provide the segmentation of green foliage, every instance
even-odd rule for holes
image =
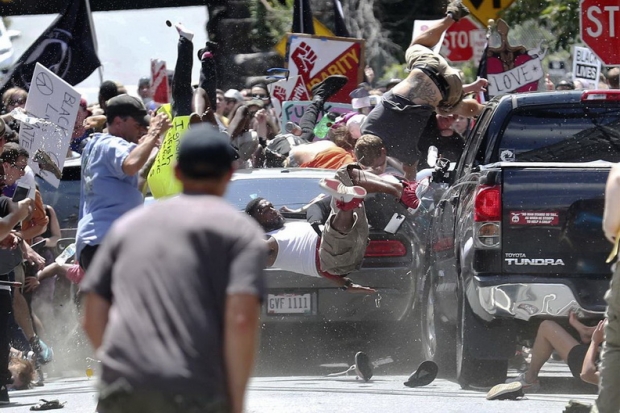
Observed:
[[[502,13],[502,18],[511,26],[524,23],[528,21],[532,21],[551,32],[553,36],[549,43],[550,49],[554,51],[563,50],[569,50],[571,45],[579,41],[579,0],[518,0]]]
[[[287,0],[285,5],[280,4],[279,0],[250,0],[250,6],[251,16],[255,23],[250,35],[250,40],[257,50],[267,50],[271,48],[283,37],[285,33],[289,32],[292,25],[292,11],[294,0]]]

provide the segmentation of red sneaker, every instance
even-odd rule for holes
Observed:
[[[407,207],[410,213],[416,212],[420,204],[420,199],[425,192],[428,188],[428,184],[427,179],[419,182],[415,181],[402,181],[401,183],[403,186],[403,191],[401,196],[400,201],[405,207]]]

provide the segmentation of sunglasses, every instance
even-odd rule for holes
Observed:
[[[13,105],[14,106],[20,105],[24,105],[26,102],[25,98],[20,100],[9,100],[8,105],[9,106]]]
[[[254,98],[261,99],[266,99],[270,97],[266,94],[254,94],[252,95]]]

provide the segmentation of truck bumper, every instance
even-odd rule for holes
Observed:
[[[476,308],[487,314],[479,314],[483,319],[510,318],[528,321],[531,317],[568,317],[570,312],[578,312],[581,316],[592,317],[599,317],[604,315],[604,308],[597,310],[583,308],[580,304],[571,288],[565,284],[543,283],[509,283],[494,285],[482,284],[474,276],[475,292],[475,300],[480,306],[472,306],[477,313]],[[471,302],[474,297],[469,297]]]

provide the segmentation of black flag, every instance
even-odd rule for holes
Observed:
[[[333,0],[334,15],[335,35],[338,37],[350,37],[349,32],[345,24],[343,12],[342,7],[340,0]]]
[[[315,34],[313,22],[313,18],[312,11],[310,5],[310,0],[295,0],[293,8],[293,20],[292,33],[300,33],[313,35]]]
[[[71,85],[76,85],[84,80],[101,65],[96,53],[89,16],[85,1],[90,0],[70,0],[66,8],[36,41],[28,49],[9,70],[0,88],[0,93],[11,87],[20,87],[28,91],[35,68],[36,62],[40,63]]]

